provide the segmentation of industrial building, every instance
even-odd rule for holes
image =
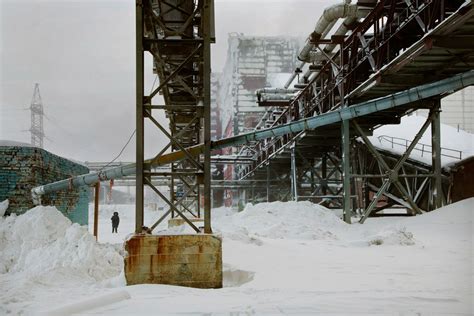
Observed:
[[[256,90],[265,87],[272,88],[282,87],[297,65],[297,55],[300,48],[301,39],[294,37],[274,37],[254,36],[232,33],[228,37],[228,47],[226,63],[222,74],[214,74],[214,78],[218,78],[213,86],[213,91],[217,94],[210,100],[215,102],[216,111],[211,113],[211,119],[220,121],[220,129],[217,129],[216,139],[239,135],[254,130],[267,109],[257,105]],[[238,190],[230,188],[223,191],[225,206],[238,205]],[[223,180],[237,180],[237,175],[234,169],[240,167],[233,164],[226,164],[223,168]],[[237,154],[239,149],[234,147],[221,150],[222,155],[230,155]]]

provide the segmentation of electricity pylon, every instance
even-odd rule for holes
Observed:
[[[31,115],[31,126],[29,131],[31,132],[31,145],[36,147],[43,148],[43,140],[45,136],[43,128],[43,118],[44,114],[43,110],[43,106],[39,89],[39,85],[37,82],[35,85],[34,92],[32,100],[30,107]]]

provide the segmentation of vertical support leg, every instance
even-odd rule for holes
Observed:
[[[315,176],[314,172],[315,164],[315,160],[314,158],[310,160],[311,166],[310,174],[311,182],[311,192],[312,194],[315,190]]]
[[[136,0],[136,202],[135,225],[135,232],[137,233],[141,232],[144,222],[144,182],[143,175],[144,153],[144,82],[144,61],[143,38],[143,7],[142,0]]]
[[[210,164],[211,156],[211,139],[210,135],[211,127],[210,108],[211,104],[210,99],[211,69],[211,51],[210,47],[211,39],[211,0],[204,1],[203,14],[203,37],[204,41],[203,50],[203,80],[204,114],[204,142],[205,146],[204,153],[204,228],[204,233],[212,233],[211,224],[211,162]]]
[[[196,206],[197,210],[197,214],[198,218],[201,218],[201,199],[200,201],[201,194],[200,190],[201,192],[200,186],[198,186],[196,187],[197,193],[197,204]],[[211,190],[211,198],[212,196],[212,188]]]
[[[328,182],[327,175],[327,154],[324,154],[322,158],[321,167],[321,176],[324,181],[325,182],[321,183],[322,189],[322,193],[323,195],[327,195]]]
[[[97,182],[94,187],[94,214],[93,233],[94,237],[95,235],[96,240],[98,240],[98,222],[99,204],[100,186],[100,182]]]
[[[432,165],[434,177],[433,195],[434,199],[434,208],[439,208],[443,206],[442,178],[441,177],[441,138],[440,127],[441,129],[440,120],[440,99],[434,101],[436,106],[430,111],[434,112],[432,116],[431,128],[432,140]]]
[[[349,120],[343,120],[341,125],[342,143],[343,187],[343,218],[346,223],[351,223],[351,188],[350,184],[351,180],[350,169],[350,124]],[[340,59],[340,63],[341,67],[339,77],[340,75],[340,93],[341,107],[347,107],[345,100],[344,70],[345,55],[343,42],[341,40],[340,46],[340,50],[341,54]]]
[[[297,201],[298,201],[297,183],[297,179],[296,160],[296,144],[291,145],[291,190],[292,200]]]
[[[170,178],[170,199],[171,203],[175,204],[176,202],[176,198],[174,185],[175,181],[174,181],[175,179],[173,175],[171,175]],[[175,218],[175,213],[173,207],[171,210],[171,218]],[[172,171],[174,171],[174,164],[172,164],[171,169],[172,167]]]
[[[251,196],[250,200],[252,204],[255,204],[255,188],[253,183],[252,182],[251,189]]]
[[[343,218],[346,223],[351,223],[351,197],[350,174],[350,146],[349,121],[344,119],[341,126],[342,130],[342,154],[343,186]]]
[[[266,182],[267,198],[267,202],[270,202],[270,163],[267,163],[266,168]]]

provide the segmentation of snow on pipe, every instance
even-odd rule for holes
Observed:
[[[258,102],[273,101],[290,101],[294,99],[296,95],[292,94],[262,94],[258,96]]]
[[[310,35],[306,41],[305,45],[300,52],[298,59],[305,62],[309,62],[309,56],[310,52],[314,46],[314,43],[318,41],[322,37],[323,33],[328,31],[330,25],[334,22],[341,18],[353,17],[356,18],[358,13],[358,7],[356,4],[352,4],[344,2],[345,3],[333,5],[326,8],[316,24],[314,31]]]
[[[257,89],[255,93],[256,93],[257,97],[260,94],[264,93],[267,94],[290,94],[295,93],[299,91],[298,89],[294,89],[278,88],[265,88],[261,89]]]
[[[450,94],[468,86],[474,85],[474,70],[472,70],[440,81],[419,86],[387,96],[316,116],[277,126],[211,142],[211,149],[219,149],[265,139],[308,130],[374,113],[435,96]],[[34,203],[39,205],[41,195],[60,190],[94,184],[103,180],[116,179],[125,176],[135,174],[135,163],[124,166],[109,169],[96,173],[82,175],[33,188],[31,191]],[[176,151],[144,161],[145,164],[154,167],[185,159],[187,155],[182,151]],[[186,149],[189,155],[196,156],[204,152],[204,143]]]
[[[263,88],[265,89],[260,89],[256,90],[255,94],[256,94],[258,102],[267,101],[288,101],[294,99],[295,95],[299,90],[295,89],[270,88]]]
[[[320,52],[314,54],[310,53],[314,46],[314,42],[327,35],[339,18],[345,18],[344,22],[339,27],[335,32],[334,35],[345,35],[348,31],[347,26],[351,24],[359,18],[365,18],[369,11],[367,8],[361,8],[357,5],[351,5],[350,0],[340,4],[334,5],[326,8],[317,23],[314,32],[310,34],[309,38],[307,40],[305,45],[300,52],[298,58],[301,62],[298,68],[301,69],[304,65],[306,63],[320,60],[323,56]],[[296,72],[294,72],[283,87],[288,88],[296,77]],[[325,47],[325,52],[330,54],[336,45],[332,44]],[[368,3],[376,3],[378,0],[367,0]],[[302,77],[309,76],[308,72]]]
[[[322,53],[318,51],[313,51],[310,49],[308,57],[306,61],[301,61],[300,65],[297,68],[301,70],[306,63],[307,62],[316,63],[314,62],[319,62],[326,59],[326,56]],[[334,33],[333,35],[340,36],[344,35],[349,31],[348,26],[359,19],[355,17],[347,17],[339,27]],[[326,54],[331,55],[333,51],[337,44],[330,44],[325,46],[324,51]],[[302,75],[298,83],[304,83],[307,77],[309,82],[312,78],[309,78],[312,72],[308,69],[303,76]],[[294,80],[297,75],[295,71],[286,83],[284,87],[288,88]],[[329,25],[325,33],[327,33],[333,26]],[[324,34],[320,37],[324,37]]]
[[[348,26],[349,26],[359,19],[365,18],[370,11],[369,7],[363,7],[359,5],[355,16],[349,16],[345,18],[343,22],[334,33],[334,35],[339,36],[345,35],[349,31]],[[322,52],[314,52],[310,51],[309,56],[309,62],[317,62],[322,60],[323,56]],[[324,47],[324,53],[331,54],[337,44],[329,44]],[[365,4],[370,6],[370,4],[375,5],[377,2],[377,0],[365,0]]]

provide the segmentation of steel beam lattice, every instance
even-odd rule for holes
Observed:
[[[204,207],[204,232],[211,233],[210,216],[210,87],[210,45],[213,32],[211,11],[212,13],[213,0],[137,0],[137,129],[136,186],[136,232],[141,232],[143,224],[143,209],[144,185],[148,186],[165,201],[169,208],[167,214],[181,217],[197,232],[201,231],[187,217],[201,217],[201,203]],[[169,142],[153,159],[158,159],[169,152],[179,151],[185,154],[185,159],[178,161],[169,161],[169,169],[170,197],[165,196],[153,183],[154,174],[152,166],[144,162],[144,129],[145,121],[151,122]],[[144,53],[149,53],[153,58],[153,69],[159,80],[159,85],[146,95],[144,89]],[[164,111],[169,121],[168,126],[164,126],[157,118],[156,111]],[[205,145],[202,154],[195,155],[187,149],[201,143]],[[163,99],[164,104],[156,104],[155,100]],[[155,228],[157,223],[150,225]]]

